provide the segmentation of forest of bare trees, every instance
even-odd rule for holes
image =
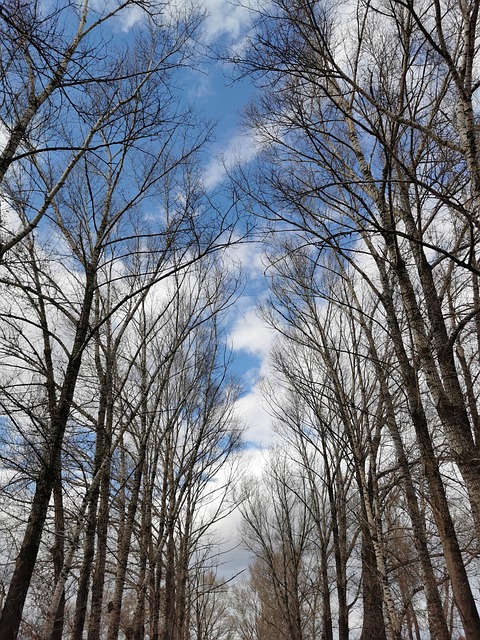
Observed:
[[[188,103],[183,76],[200,63],[203,10],[201,4],[150,0],[8,0],[0,4],[0,484],[0,640],[460,640],[480,640],[480,159],[480,70],[478,49],[480,0],[280,0],[252,3],[240,46],[209,46],[207,53],[256,90],[244,114],[244,130],[255,139],[256,155],[250,162],[226,167],[225,190],[212,194],[202,173],[213,130]],[[231,312],[246,285],[235,256],[236,245],[251,241],[262,247],[265,283],[259,314],[275,336],[261,390],[275,431],[272,446],[263,452],[262,469],[244,469],[244,422],[237,406],[242,393],[230,344]],[[233,511],[241,516],[241,546],[249,552],[250,564],[240,577],[221,569],[221,524]]]
[[[246,116],[262,142],[263,154],[254,175],[236,175],[248,197],[257,202],[270,230],[267,273],[271,294],[262,314],[280,334],[272,358],[274,373],[266,390],[283,447],[267,471],[261,497],[249,496],[245,510],[245,536],[256,557],[251,583],[273,632],[296,638],[423,638],[480,637],[478,565],[480,475],[478,393],[479,316],[478,219],[480,165],[478,127],[478,2],[361,2],[339,3],[277,0],[259,12],[247,47],[235,58],[243,73],[252,75],[260,89]],[[258,587],[259,574],[272,585],[268,596]],[[313,593],[319,602],[312,613]]]
[[[212,481],[240,446],[240,430],[232,410],[238,392],[227,371],[229,358],[223,337],[225,312],[236,295],[238,278],[220,256],[233,231],[226,215],[220,220],[201,187],[197,156],[209,135],[209,127],[192,127],[194,115],[173,81],[174,71],[190,64],[192,39],[202,16],[172,7],[168,20],[154,2],[109,2],[102,8],[90,2],[50,3],[11,0],[1,6],[2,147],[1,354],[2,565],[0,634],[1,638],[145,638],[184,638],[191,619],[192,589],[211,573],[212,552],[208,548],[208,530],[229,508],[230,478],[221,487]],[[108,30],[116,17],[131,9],[145,11],[144,23],[128,41],[119,41]]]

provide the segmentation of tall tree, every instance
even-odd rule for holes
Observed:
[[[472,117],[475,111],[473,96],[477,86],[476,73],[478,6],[459,3],[357,3],[342,13],[342,6],[316,1],[287,3],[280,0],[259,11],[253,37],[238,63],[261,80],[268,78],[260,98],[250,109],[250,121],[264,142],[266,166],[260,169],[261,186],[250,193],[261,201],[267,215],[297,231],[304,241],[360,258],[362,252],[383,246],[380,252],[409,318],[416,355],[450,445],[450,453],[467,486],[474,522],[480,537],[480,479],[478,475],[476,411],[472,415],[459,374],[455,345],[460,333],[478,315],[474,303],[478,272],[475,261],[477,238],[475,215],[477,165],[473,149]],[[444,273],[453,271],[466,282],[472,277],[468,291],[470,304],[457,313],[454,327],[443,303]]]
[[[442,473],[448,463],[460,472],[469,500],[473,526],[480,538],[480,477],[478,471],[478,410],[473,391],[478,363],[478,270],[477,263],[478,142],[472,127],[476,111],[478,36],[478,2],[414,2],[332,3],[310,0],[289,3],[279,0],[259,9],[249,42],[235,58],[244,73],[251,73],[260,84],[260,94],[251,106],[247,118],[263,144],[256,180],[242,185],[261,206],[273,229],[289,229],[294,238],[285,252],[293,265],[295,253],[304,255],[312,268],[295,280],[295,267],[288,272],[295,282],[280,312],[286,321],[303,318],[296,326],[302,338],[315,318],[315,296],[328,300],[334,293],[331,284],[310,281],[319,266],[336,273],[339,281],[355,271],[377,298],[380,307],[378,322],[386,324],[394,350],[391,367],[399,372],[406,395],[407,410],[423,466],[435,520],[454,587],[459,615],[467,638],[478,638],[480,624]],[[330,334],[315,346],[330,369],[328,382],[342,379],[337,343]],[[432,624],[439,605],[433,580],[429,581]],[[379,410],[383,416],[390,402],[383,378]],[[390,407],[388,427],[391,435],[397,432]],[[349,406],[343,390],[338,397],[340,407]],[[434,631],[445,638],[445,624],[440,622]],[[362,497],[369,494],[369,466]],[[414,497],[410,491],[409,511],[415,513]],[[309,316],[301,315],[302,302],[306,302]],[[463,344],[468,345],[469,360],[463,356]],[[348,424],[351,416],[344,414],[341,423]],[[419,544],[422,525],[414,533]],[[391,606],[391,624],[395,619],[397,613]],[[340,304],[349,305],[351,293]],[[429,572],[425,553],[423,570]],[[370,527],[376,522],[367,512]]]
[[[3,609],[0,623],[5,638],[16,637],[42,537],[66,432],[71,418],[83,357],[93,338],[111,314],[123,308],[127,315],[150,287],[194,263],[225,242],[225,226],[210,214],[208,201],[202,199],[199,179],[194,177],[194,156],[209,132],[191,127],[189,108],[176,97],[171,73],[182,65],[190,37],[199,19],[194,15],[171,17],[158,26],[151,15],[136,33],[127,55],[122,51],[104,56],[94,65],[86,65],[87,51],[74,48],[130,2],[117,5],[112,13],[91,14],[88,1],[80,6],[79,36],[72,45],[63,45],[70,23],[60,4],[51,15],[45,15],[36,4],[36,31],[33,36],[23,25],[26,47],[24,61],[30,71],[30,84],[10,79],[12,89],[20,87],[16,107],[20,113],[23,102],[30,118],[13,127],[4,153],[8,167],[2,183],[3,202],[8,205],[1,279],[5,294],[2,305],[2,323],[9,359],[1,393],[4,413],[28,443],[32,429],[37,432],[31,443],[35,458],[34,489],[28,521]],[[102,306],[96,316],[96,293],[119,279],[126,283],[114,307]],[[43,75],[53,68],[52,92],[40,99],[37,94],[50,81]],[[13,13],[3,17],[9,29],[20,29]],[[42,122],[42,104],[51,130],[36,131]],[[145,217],[155,207],[163,212],[149,222]],[[108,47],[99,34],[95,51]],[[59,85],[59,103],[51,103]],[[16,63],[5,65],[12,74]],[[65,52],[56,60],[61,46]],[[24,346],[15,351],[14,343]],[[48,139],[43,150],[43,135]],[[23,390],[30,389],[28,400]]]

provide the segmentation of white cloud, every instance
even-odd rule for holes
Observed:
[[[253,285],[260,284],[263,290],[265,288],[264,271],[265,271],[264,254],[264,246],[259,242],[239,242],[231,245],[228,249],[233,260],[240,264],[243,273],[248,277],[249,287]]]
[[[262,359],[266,359],[270,352],[274,337],[274,330],[265,323],[259,316],[254,306],[239,316],[230,335],[234,351],[243,351],[247,353],[258,357]]]
[[[120,22],[122,31],[127,32],[144,18],[145,14],[144,10],[140,6],[136,5],[130,5],[123,11],[119,17]]]
[[[258,383],[245,395],[240,398],[236,404],[236,411],[244,422],[246,426],[245,440],[252,445],[260,449],[267,447],[271,444],[274,435],[272,429],[272,418],[267,412],[261,392]]]
[[[241,537],[242,516],[238,504],[242,490],[242,481],[252,478],[259,478],[263,472],[268,455],[266,451],[256,448],[251,448],[241,452],[235,460],[232,466],[226,465],[220,469],[215,479],[215,485],[219,487],[219,491],[212,502],[200,507],[196,515],[207,522],[219,507],[220,509],[220,518],[213,525],[207,536],[215,545],[214,549],[215,553],[213,559],[217,559],[219,576],[229,579],[240,574],[247,568],[251,561],[251,554],[243,547]],[[224,496],[222,486],[227,490],[227,499],[222,503]]]
[[[232,136],[217,156],[213,157],[206,167],[204,173],[204,184],[207,189],[211,189],[221,183],[228,171],[238,164],[245,164],[253,160],[260,150],[260,144],[253,132],[243,131]]]
[[[201,3],[190,0],[171,0],[162,6],[159,1],[158,5],[161,9],[163,18],[176,20],[180,15],[205,10],[206,16],[203,24],[202,33],[203,38],[206,43],[212,43],[224,37],[234,42],[241,38],[252,19],[253,11],[260,6],[260,0],[253,0],[249,3],[245,2],[231,2],[227,0],[205,0]],[[142,8],[136,5],[128,6],[119,16],[122,31],[127,31],[144,19],[145,13]],[[106,0],[97,0],[95,4],[98,10],[105,10]],[[262,3],[262,8],[265,8],[265,3]]]
[[[248,7],[242,4],[236,4],[223,0],[206,0],[204,3],[208,16],[205,22],[205,35],[208,41],[213,41],[224,35],[237,39],[250,20],[249,10]]]

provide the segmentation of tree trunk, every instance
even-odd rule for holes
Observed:
[[[62,488],[61,457],[59,454],[56,467],[56,476],[53,490],[54,498],[55,524],[55,541],[53,551],[54,570],[55,582],[60,581],[64,560],[65,524]],[[65,589],[63,588],[60,600],[57,608],[53,630],[49,640],[62,640],[64,623],[65,597]]]
[[[99,640],[101,635],[101,628],[107,554],[109,512],[111,462],[110,453],[107,453],[108,457],[107,463],[103,466],[100,490],[100,499],[97,520],[96,537],[97,535],[97,545],[91,590],[91,598],[90,613],[88,627],[88,640]]]
[[[88,601],[89,588],[95,551],[95,537],[98,525],[97,518],[97,510],[101,486],[100,481],[97,488],[92,492],[88,508],[87,523],[85,536],[83,560],[78,583],[72,632],[72,640],[82,640],[86,617]],[[108,454],[108,443],[104,432],[105,426],[105,402],[100,401],[100,409],[97,422],[97,429],[96,448],[94,462],[94,476],[101,472],[101,466]]]
[[[368,525],[364,517],[361,524],[362,536],[362,548],[361,552],[362,568],[363,623],[360,640],[387,640],[384,620],[382,591],[377,570],[376,557],[374,548]]]
[[[135,461],[136,466],[130,489],[131,493],[126,515],[125,523],[119,535],[114,592],[112,599],[110,618],[107,635],[107,640],[117,640],[120,627],[121,614],[123,594],[125,586],[125,580],[128,568],[128,559],[130,551],[131,540],[138,506],[138,502],[144,466],[147,442],[147,434],[143,434],[144,441],[142,442],[138,457]]]
[[[431,267],[426,258],[423,247],[417,241],[409,241],[414,256],[418,275],[421,283],[426,311],[428,315],[430,327],[426,327],[416,300],[414,290],[403,261],[399,257],[393,262],[417,347],[421,364],[440,419],[446,430],[453,459],[459,468],[468,491],[474,523],[480,541],[480,471],[478,447],[473,438],[471,426],[455,364],[454,345],[449,338]],[[407,231],[411,237],[416,238],[415,227],[406,201],[402,211]],[[390,237],[387,243],[391,256],[399,255]],[[435,362],[434,354],[438,362],[438,368]],[[426,339],[431,334],[431,340]]]
[[[44,461],[40,470],[27,526],[0,620],[0,626],[3,635],[2,640],[16,640],[27,595],[34,569],[55,479],[55,469],[56,461],[60,454],[80,368],[83,350],[89,327],[89,321],[93,298],[94,286],[94,268],[89,268],[87,272],[83,302],[74,342],[66,370],[57,406],[51,420],[48,448],[44,455]]]
[[[405,451],[395,415],[395,411],[392,398],[389,389],[385,370],[380,359],[370,327],[360,310],[358,318],[367,337],[368,341],[370,356],[379,382],[386,415],[386,424],[393,442],[399,466],[409,514],[412,523],[414,544],[419,558],[424,578],[429,626],[432,640],[450,640],[450,635],[435,576],[428,547],[427,536],[424,519],[421,515],[407,457]],[[360,309],[354,288],[349,285],[349,293],[355,301],[356,307]]]
[[[174,538],[173,521],[167,522],[167,532],[166,553],[164,569],[165,580],[164,603],[164,618],[163,629],[161,635],[161,640],[177,640],[176,629],[176,596],[175,563],[175,542]]]
[[[139,541],[140,550],[139,567],[139,573],[137,591],[137,602],[134,614],[132,640],[143,640],[145,632],[146,595],[148,588],[148,562],[152,552],[151,520],[152,498],[152,493],[151,489],[155,480],[153,471],[153,477],[149,478],[144,487],[141,508],[141,523]],[[157,461],[155,458],[152,467],[155,469]]]
[[[420,396],[416,374],[407,356],[396,315],[384,263],[381,259],[377,259],[377,264],[381,276],[383,287],[382,301],[386,312],[390,333],[400,367],[405,391],[409,401],[409,410],[423,462],[425,466],[425,474],[428,484],[433,511],[453,589],[455,599],[465,632],[468,640],[480,640],[480,620],[463,561],[444,488],[430,436],[426,417]],[[372,250],[372,256],[377,254]]]
[[[329,581],[328,572],[328,561],[326,545],[322,543],[321,550],[321,568],[320,566],[321,574],[322,596],[322,640],[333,640],[333,624],[331,606]]]

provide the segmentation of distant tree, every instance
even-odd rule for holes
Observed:
[[[255,556],[255,569],[252,574],[252,584],[257,592],[260,604],[258,627],[259,638],[282,637],[303,640],[307,635],[308,626],[306,608],[308,585],[307,575],[309,570],[312,522],[304,500],[298,499],[303,490],[303,479],[283,453],[279,452],[272,458],[263,478],[262,484],[245,488],[247,492],[241,507],[244,523],[243,541]]]
[[[228,627],[234,638],[239,638],[239,640],[257,640],[258,627],[260,612],[260,604],[258,596],[252,584],[252,580],[243,578],[243,580],[232,585],[229,590],[228,605],[228,613],[226,620]],[[251,573],[252,568],[248,569]]]
[[[231,640],[235,637],[234,630],[229,627],[228,620],[227,586],[216,576],[214,571],[195,571],[192,576],[191,593],[190,636],[195,640]]]
[[[325,428],[325,423],[317,420],[316,413],[318,399],[315,388],[310,382],[309,371],[314,362],[308,362],[300,345],[292,344],[282,341],[272,352],[272,363],[275,376],[269,385],[264,384],[264,391],[277,433],[286,444],[290,456],[295,460],[296,472],[303,477],[304,489],[296,495],[303,502],[312,522],[312,536],[316,550],[314,557],[318,569],[311,577],[311,592],[308,599],[312,601],[312,622],[320,615],[317,609],[321,601],[321,637],[325,640],[332,639],[334,626],[338,627],[339,638],[349,638],[349,614],[347,565],[358,530],[358,524],[349,525],[347,514],[353,478],[351,471],[345,464],[345,438]],[[278,394],[278,388],[281,383],[284,393]],[[332,580],[332,564],[336,569]]]

